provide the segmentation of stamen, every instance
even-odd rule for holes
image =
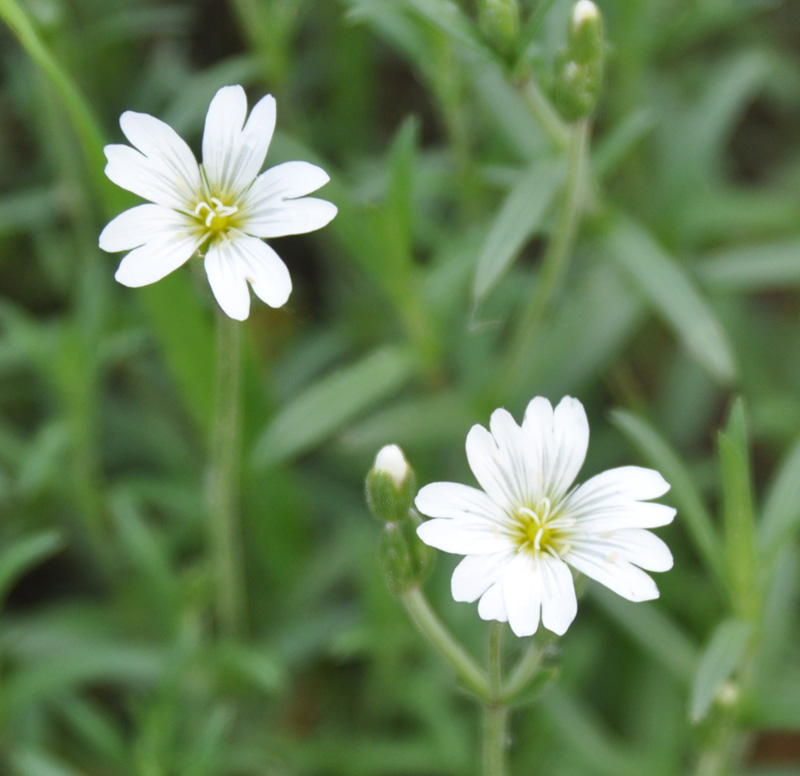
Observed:
[[[537,552],[541,550],[541,539],[544,531],[544,527],[540,526],[535,536],[534,541],[534,548]]]
[[[529,508],[524,506],[519,507],[519,512],[523,512],[531,517],[537,525],[541,525],[541,520],[538,514]]]
[[[541,518],[542,522],[546,522],[549,518],[551,507],[551,503],[548,497],[544,497],[540,502],[539,507],[545,506],[544,507],[543,513]]]

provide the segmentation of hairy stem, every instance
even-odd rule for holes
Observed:
[[[241,324],[228,318],[220,313],[218,317],[217,334],[216,400],[208,485],[208,509],[210,550],[213,559],[216,587],[216,611],[221,632],[229,637],[234,638],[242,634],[245,608],[245,591],[238,515],[239,463],[241,356]]]
[[[401,599],[412,620],[435,648],[454,668],[466,686],[486,700],[489,696],[489,682],[486,675],[461,645],[454,638],[441,622],[431,607],[425,596],[419,588],[413,588],[402,595]]]
[[[483,776],[507,776],[506,755],[508,743],[507,725],[509,714],[509,709],[502,700],[502,661],[501,638],[503,623],[492,623],[489,646],[489,676],[490,698],[484,703],[483,736]]]

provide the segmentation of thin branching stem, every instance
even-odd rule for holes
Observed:
[[[466,686],[484,699],[488,699],[490,695],[489,682],[485,673],[463,647],[459,644],[442,623],[419,588],[414,588],[402,594],[402,601],[412,620],[423,634],[437,650],[454,668]]]

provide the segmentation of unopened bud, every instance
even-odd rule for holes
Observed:
[[[398,596],[423,583],[432,569],[435,558],[435,551],[420,540],[416,533],[416,529],[422,523],[417,513],[411,513],[406,520],[399,523],[387,523],[384,527],[380,543],[380,560],[390,591]]]
[[[519,36],[519,12],[517,0],[481,0],[478,19],[479,27],[484,36],[499,53],[506,56],[513,52]]]
[[[569,47],[571,57],[581,63],[586,63],[603,57],[604,38],[602,17],[598,8],[592,0],[579,0],[574,7],[569,21]]]
[[[365,489],[367,502],[371,511],[377,518],[389,522],[401,522],[407,518],[415,495],[416,487],[416,478],[401,449],[396,445],[389,445],[382,448],[376,457],[374,465],[367,476]]]
[[[552,96],[557,109],[567,121],[576,121],[588,115],[594,109],[600,94],[605,60],[603,25],[602,17],[598,8],[591,0],[578,0],[573,9],[568,26],[568,44],[557,56]]]

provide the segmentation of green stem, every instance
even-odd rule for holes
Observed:
[[[232,638],[242,635],[245,607],[245,591],[238,515],[239,441],[240,431],[241,335],[240,328],[242,324],[218,313],[217,346],[216,400],[210,459],[208,501],[209,537],[211,554],[213,558],[217,596],[216,603],[217,615],[221,632]]]
[[[568,149],[567,172],[563,205],[543,259],[534,292],[527,307],[523,312],[505,357],[500,365],[498,386],[504,386],[522,373],[537,339],[539,329],[560,281],[573,246],[579,222],[589,136],[589,125],[586,119],[574,126]]]
[[[552,142],[559,149],[564,149],[568,147],[570,140],[570,130],[558,114],[534,80],[528,79],[521,84],[522,93],[541,126]]]
[[[532,640],[525,654],[512,671],[503,689],[502,698],[507,702],[514,698],[527,687],[540,668],[544,654],[544,650],[539,644]]]
[[[435,648],[453,667],[467,686],[482,698],[488,699],[490,694],[489,683],[486,675],[458,642],[454,638],[440,621],[422,592],[418,587],[404,593],[401,599],[412,620]]]
[[[32,60],[39,66],[49,79],[59,94],[68,112],[83,145],[89,164],[94,185],[101,196],[112,188],[104,175],[105,162],[102,152],[104,141],[103,133],[89,105],[74,82],[52,55],[30,18],[15,0],[0,0],[0,18],[8,26]]]
[[[502,695],[502,661],[501,638],[503,623],[492,623],[489,646],[489,674],[490,697],[484,705],[483,736],[483,776],[505,776],[507,772],[506,766],[508,708],[501,699]]]

